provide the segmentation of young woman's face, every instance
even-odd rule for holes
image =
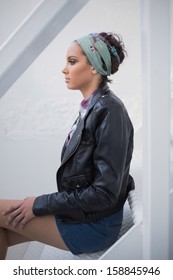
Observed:
[[[71,89],[80,90],[81,92],[85,92],[90,86],[93,82],[94,75],[93,72],[93,68],[88,62],[86,57],[83,53],[81,47],[75,42],[73,42],[69,48],[67,52],[66,61],[66,65],[62,71],[65,75],[65,81],[67,85],[68,88]]]

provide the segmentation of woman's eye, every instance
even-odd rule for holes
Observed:
[[[69,62],[72,66],[73,65],[77,62],[74,60],[69,60]]]

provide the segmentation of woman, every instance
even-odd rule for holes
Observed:
[[[58,192],[42,195],[38,197],[29,197],[21,201],[0,200],[0,258],[4,259],[9,246],[27,241],[36,240],[65,250],[69,250],[74,254],[95,252],[108,248],[117,240],[123,217],[123,207],[129,191],[135,187],[129,171],[133,148],[133,127],[123,104],[110,90],[107,83],[111,81],[107,78],[117,71],[125,56],[124,46],[119,36],[104,32],[91,34],[73,41],[67,52],[66,65],[63,71],[68,89],[80,90],[84,98],[80,107],[80,113],[71,130],[65,142],[62,152],[62,161],[57,173],[57,180]]]

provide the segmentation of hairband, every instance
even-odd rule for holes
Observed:
[[[101,40],[105,42],[112,55],[114,55],[114,56],[117,60],[119,64],[120,62],[120,58],[115,47],[116,46],[111,46],[108,41],[108,40],[98,33],[91,33],[91,36],[95,37],[99,37]]]
[[[96,71],[102,75],[106,75],[107,76],[111,75],[111,60],[110,51],[117,59],[120,63],[120,59],[115,48],[107,44],[103,38],[97,33],[93,33],[86,36],[80,38],[76,40],[83,50],[92,66],[96,69]],[[103,60],[104,62],[107,70],[103,69]]]

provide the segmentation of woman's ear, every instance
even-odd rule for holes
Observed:
[[[95,68],[93,66],[92,69],[93,74],[97,74],[97,72]]]

